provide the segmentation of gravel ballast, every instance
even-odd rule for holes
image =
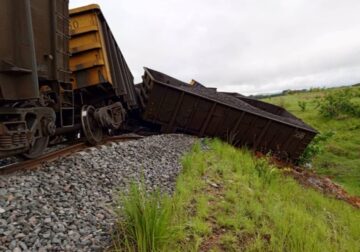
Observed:
[[[181,170],[180,158],[195,143],[195,138],[185,135],[168,134],[148,137],[143,139],[126,142],[114,143],[105,146],[93,147],[60,160],[46,165],[38,170],[0,177],[0,251],[102,251],[111,244],[111,230],[116,221],[113,204],[118,194],[118,190],[124,190],[133,181],[143,180],[148,188],[159,188],[163,191],[171,193],[174,189],[176,178]]]

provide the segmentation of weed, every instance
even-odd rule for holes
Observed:
[[[301,111],[304,112],[306,111],[306,107],[307,103],[304,101],[298,101],[298,106],[299,106]]]
[[[320,98],[320,96],[315,97],[315,100],[313,102],[315,105],[314,109],[318,109],[321,105]]]
[[[306,148],[303,153],[301,157],[300,156],[299,164],[303,164],[310,163],[313,159],[315,157],[320,154],[324,151],[325,145],[328,141],[335,133],[331,131],[327,132],[318,134]]]
[[[114,245],[115,251],[126,251],[151,252],[162,251],[166,246],[170,240],[172,231],[171,226],[171,209],[170,200],[168,196],[162,194],[158,191],[147,193],[143,185],[133,183],[130,187],[129,193],[126,195],[121,195],[119,204],[123,206],[118,212],[119,218],[118,227],[114,237]]]
[[[262,179],[263,179],[264,185],[268,185],[276,178],[277,174],[277,170],[275,167],[271,167],[266,159],[255,159],[254,162],[254,167],[257,172],[259,177]]]
[[[221,237],[221,244],[225,251],[237,251],[237,247],[236,246],[238,242],[238,241],[237,237],[232,234],[226,234]]]

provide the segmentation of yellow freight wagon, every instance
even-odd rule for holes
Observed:
[[[70,10],[70,31],[71,35],[70,44],[70,51],[72,55],[70,59],[70,68],[72,72],[72,77],[74,89],[79,89],[91,86],[96,86],[106,84],[111,85],[114,90],[116,95],[123,97],[125,103],[131,108],[136,106],[136,98],[133,86],[133,77],[107,23],[98,5],[90,5]]]

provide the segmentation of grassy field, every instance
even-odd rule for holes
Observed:
[[[329,176],[335,181],[342,185],[350,194],[360,196],[360,118],[347,115],[341,115],[331,118],[327,118],[319,114],[320,106],[324,97],[330,93],[334,94],[341,92],[345,89],[354,96],[351,99],[354,104],[360,104],[360,87],[352,87],[350,88],[318,89],[314,89],[308,92],[289,94],[282,96],[264,99],[264,101],[279,105],[285,108],[295,115],[311,125],[322,133],[330,132],[333,136],[325,144],[323,152],[316,156],[313,162],[313,169],[319,173]],[[298,103],[305,103],[305,110],[302,110]]]
[[[178,178],[176,190],[172,197],[166,196],[159,197],[159,193],[147,194],[137,186],[133,186],[129,195],[122,200],[124,207],[119,214],[119,230],[114,236],[114,251],[137,251],[141,252],[160,251],[329,251],[359,251],[360,245],[360,211],[342,201],[327,197],[311,189],[304,188],[291,178],[282,174],[282,171],[268,164],[267,160],[255,158],[248,150],[240,150],[217,140],[210,140],[204,150],[199,142],[183,159],[183,170]]]
[[[118,228],[114,234],[114,251],[150,252],[161,251],[327,251],[360,251],[360,211],[347,203],[324,195],[312,189],[303,187],[291,177],[284,175],[284,171],[272,166],[267,160],[257,158],[248,150],[235,148],[218,140],[209,140],[195,145],[192,151],[183,158],[183,170],[178,178],[174,195],[163,195],[158,192],[147,193],[141,185],[135,184],[130,188],[130,193],[121,197]],[[351,88],[317,89],[306,92],[298,92],[264,100],[282,106],[317,129],[321,136],[327,136],[327,141],[315,146],[321,151],[312,159],[312,168],[317,172],[331,177],[353,195],[360,195],[360,86]]]

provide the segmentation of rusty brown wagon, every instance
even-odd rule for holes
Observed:
[[[236,146],[245,146],[266,153],[270,152],[282,158],[296,162],[300,157],[307,146],[317,133],[317,131],[282,108],[276,106],[237,95],[217,92],[213,89],[208,89],[199,85],[190,85],[162,73],[146,68],[142,82],[138,89],[141,102],[143,108],[142,119],[156,126],[163,132],[183,132],[199,136],[218,137],[230,142]]]

